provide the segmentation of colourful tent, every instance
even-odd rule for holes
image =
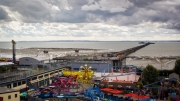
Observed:
[[[19,95],[22,97],[26,97],[28,94],[25,92],[24,92]]]
[[[133,93],[128,93],[130,94],[125,94],[125,96],[131,97],[139,99],[148,99],[150,97],[148,96],[140,95]]]
[[[104,88],[100,90],[103,91],[113,94],[121,94],[122,92],[122,90],[117,90],[109,88]]]

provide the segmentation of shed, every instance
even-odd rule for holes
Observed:
[[[45,59],[41,57],[23,57],[19,59],[19,65],[29,66],[34,65],[44,64]]]
[[[169,76],[169,79],[173,79],[174,78],[178,80],[179,80],[179,75],[175,73],[171,73]]]

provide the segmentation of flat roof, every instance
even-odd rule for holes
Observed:
[[[43,61],[48,60],[48,59],[44,57],[35,56],[33,57],[23,57],[18,59],[25,59],[30,58],[35,59],[39,61]]]
[[[73,61],[72,64],[74,63],[78,63],[82,64],[80,63],[89,64],[89,63],[96,64],[109,64],[111,62],[107,61]]]
[[[16,90],[8,88],[0,87],[0,94],[9,93],[14,92],[18,92],[20,90]]]
[[[0,62],[0,66],[11,65],[15,63],[12,62]]]

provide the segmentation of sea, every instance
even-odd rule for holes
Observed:
[[[165,57],[180,57],[180,42],[153,42],[156,44],[151,44],[129,55],[130,56],[135,58],[127,58],[126,60],[126,64],[129,65],[135,65],[143,68],[150,64],[154,65],[157,69],[171,69],[175,66],[174,65],[176,58],[174,59],[170,59]],[[16,49],[36,48],[73,48],[92,49],[99,49],[105,52],[116,52],[120,51],[137,46],[142,45],[138,42],[114,42],[109,42],[105,41],[99,42],[100,41],[95,42],[89,41],[82,41],[78,42],[74,41],[70,42],[35,42],[31,41],[33,42],[16,42]],[[0,42],[0,49],[12,49],[12,43],[10,42]],[[0,57],[6,57],[6,52],[2,52],[1,50]],[[9,56],[9,53],[7,53],[7,56]],[[151,58],[146,58],[146,57],[150,57]]]

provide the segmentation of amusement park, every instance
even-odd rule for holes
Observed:
[[[20,98],[16,101],[81,101],[180,101],[180,90],[179,69],[180,59],[176,60],[175,69],[167,71],[157,70],[153,65],[148,65],[144,68],[141,68],[134,65],[126,65],[124,62],[127,55],[150,44],[147,43],[142,45],[118,52],[109,53],[105,55],[100,54],[101,58],[102,59],[98,59],[97,56],[92,56],[94,57],[90,59],[86,59],[89,57],[83,57],[77,54],[80,52],[76,48],[75,52],[76,56],[57,57],[47,61],[39,58],[38,55],[35,57],[24,57],[20,58],[17,65],[15,51],[15,45],[13,40],[13,62],[16,66],[18,70],[16,71],[8,71],[8,74],[1,75],[0,82],[0,89],[6,89],[0,93],[0,101],[6,101],[5,97],[9,101],[13,101],[9,99],[13,96],[8,95],[8,97],[6,95],[12,93],[17,92],[16,98]],[[50,54],[46,49],[44,52],[45,55]]]
[[[168,99],[169,93],[172,101],[179,101],[179,98],[176,97],[178,92],[180,91],[180,83],[178,79],[180,79],[173,76],[178,74],[173,73],[170,77],[171,78],[162,78],[161,80],[151,83],[143,84],[142,81],[142,76],[143,71],[139,68],[135,66],[131,65],[123,66],[120,69],[112,67],[109,67],[100,73],[97,73],[91,70],[92,67],[87,65],[88,64],[85,64],[81,66],[80,67],[79,71],[73,71],[68,68],[64,68],[61,75],[55,76],[54,76],[52,84],[42,88],[29,88],[27,92],[24,92],[20,94],[21,98],[25,97],[30,96],[31,99],[41,98],[42,99],[49,99],[49,100],[46,101],[51,101],[50,99],[56,99],[54,100],[57,101],[66,101],[70,100],[74,101],[75,98],[78,101],[133,101],[158,101],[162,100],[169,101],[170,99]],[[141,75],[138,75],[138,72],[141,72]],[[161,100],[156,100],[159,99]]]

